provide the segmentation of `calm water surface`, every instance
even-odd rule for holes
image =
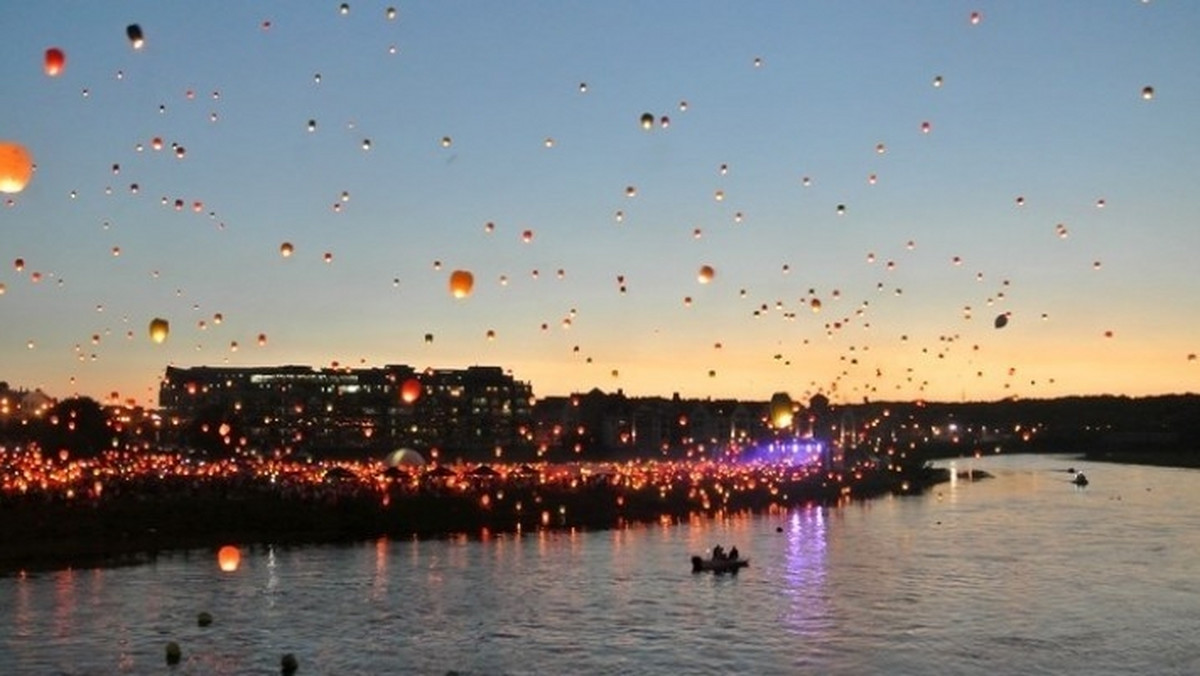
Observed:
[[[146,566],[62,572],[0,579],[0,674],[278,674],[281,654],[295,653],[302,674],[496,674],[793,674],[1200,673],[1200,471],[1086,463],[1064,458],[1016,456],[955,463],[995,473],[993,481],[946,483],[924,496],[879,499],[837,508],[817,508],[589,533],[536,533],[438,541],[382,541],[358,545],[246,550],[237,573],[221,573],[212,552],[173,555]],[[687,557],[718,544],[736,545],[752,564],[738,576],[692,575]],[[182,646],[184,661],[174,669],[165,668],[164,647],[172,639]],[[1092,484],[1078,489],[1062,470],[1070,464],[1087,472]],[[212,627],[197,627],[200,610],[214,615]]]

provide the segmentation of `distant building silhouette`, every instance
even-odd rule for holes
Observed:
[[[735,400],[682,399],[677,393],[670,398],[658,397],[629,398],[620,390],[610,395],[594,388],[590,392],[543,398],[536,403],[534,415],[536,422],[535,440],[539,456],[557,459],[656,457],[714,457],[731,453],[761,437],[767,428],[767,405],[762,402],[743,402]]]
[[[476,366],[465,369],[430,369],[419,372],[407,365],[392,365],[376,368],[324,368],[291,365],[271,367],[168,367],[160,387],[159,404],[177,445],[212,452],[275,454],[307,454],[317,457],[379,455],[401,447],[411,447],[430,457],[477,459],[493,458],[520,459],[532,455],[532,393],[530,384],[516,380],[498,367]]]

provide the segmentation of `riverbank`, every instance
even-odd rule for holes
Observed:
[[[241,546],[349,542],[381,537],[430,538],[460,533],[511,532],[545,529],[608,529],[635,522],[680,521],[696,515],[812,504],[827,504],[894,493],[916,493],[950,478],[947,471],[920,467],[903,472],[876,468],[837,472],[816,472],[772,467],[732,468],[671,466],[669,472],[594,475],[565,481],[539,476],[491,476],[445,479],[414,478],[386,482],[350,475],[309,485],[282,485],[268,480],[205,480],[167,478],[140,489],[111,487],[101,496],[87,499],[44,495],[6,496],[0,503],[0,574],[147,562],[161,553],[192,549],[214,549],[230,543]]]
[[[1149,448],[1102,449],[1085,452],[1082,456],[1085,460],[1126,464],[1136,464],[1156,466],[1200,469],[1200,451],[1191,448],[1175,447],[1157,447]]]

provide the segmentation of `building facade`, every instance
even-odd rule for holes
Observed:
[[[420,372],[404,364],[372,368],[314,368],[306,366],[250,367],[168,367],[160,387],[159,404],[176,446],[213,452],[340,457],[380,456],[403,446],[446,459],[525,458],[532,447],[532,393],[530,384],[518,381],[498,367],[475,366],[464,369],[427,369]]]

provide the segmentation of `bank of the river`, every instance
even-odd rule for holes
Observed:
[[[1088,460],[1106,462],[1187,468],[1200,468],[1200,450],[1183,447],[1167,447],[1163,448],[1102,449],[1085,452],[1082,456]]]
[[[916,468],[904,473],[879,469],[787,479],[739,475],[736,479],[718,475],[682,476],[668,483],[622,483],[601,478],[576,484],[546,485],[535,480],[486,478],[463,485],[397,483],[382,490],[349,480],[323,484],[300,491],[284,491],[265,483],[165,481],[152,492],[113,490],[96,500],[22,496],[0,500],[0,573],[141,562],[167,551],[218,547],[225,544],[290,544],[355,541],[380,537],[438,537],[456,533],[505,532],[540,529],[608,529],[624,523],[687,519],[693,514],[765,509],[779,505],[826,504],[893,493],[917,493],[950,477],[944,469]]]

